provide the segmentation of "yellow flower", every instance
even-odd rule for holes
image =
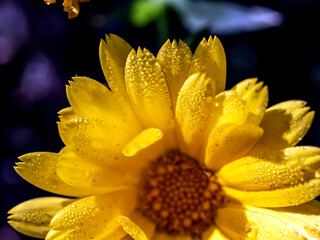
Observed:
[[[88,2],[91,0],[64,0],[63,5],[65,13],[66,12],[68,12],[68,18],[74,18],[78,16],[79,12],[79,2]],[[55,1],[57,0],[44,0],[45,3],[49,5],[57,2]]]
[[[309,129],[314,115],[303,101],[296,100],[283,102],[266,109],[268,100],[268,89],[255,79],[244,80],[230,90],[225,91],[226,65],[224,50],[218,38],[203,39],[193,55],[185,42],[168,41],[163,45],[156,57],[146,49],[133,50],[125,41],[113,34],[100,44],[100,62],[110,90],[102,84],[86,77],[74,77],[67,89],[67,96],[71,106],[60,111],[59,133],[66,146],[59,153],[39,152],[22,155],[15,169],[22,177],[34,185],[50,192],[78,198],[74,199],[51,197],[28,200],[9,211],[9,223],[17,230],[25,234],[49,240],[58,239],[82,240],[87,239],[185,240],[198,239],[208,240],[223,239],[320,239],[320,203],[314,199],[320,194],[320,148],[308,146],[295,147]]]

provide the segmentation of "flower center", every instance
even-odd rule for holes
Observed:
[[[221,206],[224,199],[224,195],[212,171],[208,171],[200,167],[196,160],[178,151],[171,151],[158,159],[146,170],[141,187],[140,196],[139,207],[143,214],[153,221],[157,225],[157,230],[171,234],[189,235],[195,237],[200,237],[203,232],[210,226],[214,224],[214,219],[216,214],[217,208]]]

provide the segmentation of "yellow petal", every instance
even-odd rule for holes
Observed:
[[[237,96],[238,96],[243,100],[244,100],[248,113],[246,122],[253,124],[259,125],[264,115],[266,108],[268,104],[268,90],[266,86],[263,87],[263,82],[256,83],[257,79],[255,78],[251,78],[253,79],[247,79],[239,83],[233,88],[230,90],[235,92]]]
[[[144,130],[138,135],[125,145],[122,152],[126,156],[130,157],[135,155],[142,150],[152,145],[157,142],[163,138],[163,133],[160,129],[154,128],[149,128]]]
[[[55,230],[51,229],[46,236],[45,240],[64,240],[68,239],[77,240],[81,240],[86,239],[85,234],[81,234],[75,235],[74,230]],[[106,231],[98,237],[94,238],[96,240],[112,240],[119,239],[123,240],[126,236],[126,232],[121,228],[123,227],[118,227],[114,226],[114,229],[110,231]]]
[[[181,148],[185,152],[192,156],[197,152],[203,141],[205,136],[204,132],[207,130],[209,121],[210,119],[215,95],[214,82],[204,74],[194,74],[188,78],[181,89],[178,97],[175,115],[182,134],[183,142]]]
[[[319,224],[320,220],[320,202],[316,200],[297,206],[293,207],[280,208],[274,209],[284,215],[285,215],[285,218],[290,220],[298,229],[299,235],[302,235],[308,238],[315,239],[320,239],[320,228]]]
[[[320,194],[320,179],[316,178],[309,181],[305,183],[281,189],[260,191],[243,191],[228,187],[223,187],[224,192],[228,195],[237,200],[245,204],[262,207],[282,207],[299,205],[305,203],[314,199]]]
[[[156,232],[153,237],[152,240],[192,240],[192,237],[187,235],[173,235],[165,234],[167,233]]]
[[[289,216],[284,209],[280,211],[276,211],[271,209],[267,209],[244,206],[237,204],[229,204],[227,207],[218,209],[216,220],[215,219],[216,225],[232,239],[268,239],[272,240],[283,239],[319,239],[319,235],[317,236],[319,232],[318,228],[314,228],[318,223],[314,221],[314,216],[306,215],[303,212],[294,216],[288,210]],[[319,222],[319,209],[311,214],[317,214],[317,218]],[[314,234],[310,234],[311,232],[306,231],[305,228],[314,230]],[[299,210],[300,206],[294,208]],[[306,222],[301,221],[302,219]]]
[[[134,132],[126,131],[120,123],[116,123],[112,124],[98,119],[77,117],[79,118],[74,118],[67,121],[58,122],[59,131],[61,138],[68,148],[72,149],[80,158],[86,159],[94,164],[121,167],[125,165],[133,167],[141,167],[145,162],[142,161],[145,159],[140,156],[139,163],[137,158],[133,159],[132,157],[128,158],[122,154],[122,150],[126,144],[132,140],[139,132]]]
[[[148,217],[144,216],[140,211],[136,209],[136,210],[131,213],[130,216],[129,216],[132,221],[133,222],[140,227],[147,237],[147,239],[154,239],[152,238],[156,229],[156,227],[155,223],[151,221]]]
[[[48,233],[45,238],[45,240],[63,240],[68,239],[68,235],[74,231],[72,230],[67,231],[57,230],[53,230],[51,229]]]
[[[75,113],[81,116],[86,117],[93,117],[101,119],[108,117],[112,112],[118,116],[123,114],[116,101],[115,100],[114,95],[108,88],[97,81],[86,77],[74,77],[73,81],[69,81],[70,86],[66,86],[68,100]]]
[[[222,45],[220,41],[216,36],[213,40],[210,35],[208,41],[204,38],[198,46],[194,54],[190,68],[189,75],[199,72],[202,73],[206,73],[208,77],[212,79],[216,84],[215,88],[217,93],[223,92],[225,88],[226,76],[226,59],[224,50]]]
[[[125,80],[128,93],[135,110],[141,121],[145,127],[154,127],[162,129],[160,130],[165,130],[173,126],[173,114],[171,104],[170,96],[166,80],[160,66],[153,55],[148,50],[144,49],[143,52],[139,47],[137,54],[133,49],[128,57],[125,70]]]
[[[65,239],[73,240],[94,239],[112,239],[112,234],[115,233],[118,235],[116,239],[121,239],[125,234],[124,230],[121,235],[118,230],[120,226],[116,218],[121,215],[129,215],[136,205],[137,192],[133,189],[126,189],[108,194],[94,196],[81,199],[69,205],[57,213],[52,220],[50,224],[52,228],[48,235],[47,240],[55,239],[60,236],[65,236]]]
[[[240,95],[239,97],[235,91],[228,90],[230,91],[225,91],[219,94],[215,97],[215,108],[213,109],[212,120],[213,126],[223,122],[226,123],[230,123],[243,124],[247,121],[249,113],[246,103]]]
[[[300,184],[305,184],[315,178],[319,177],[320,169],[320,149],[315,147],[294,147],[281,150],[275,150],[245,157],[234,161],[224,166],[217,174],[219,179],[223,184],[240,190],[251,191],[261,191],[287,188],[291,188]]]
[[[277,104],[267,109],[264,117],[261,123],[261,127],[265,130],[264,134],[251,151],[250,153],[255,153],[268,150],[275,149],[279,149],[296,145],[305,135],[311,125],[312,121],[314,117],[314,112],[309,112],[310,107],[306,107],[306,102],[302,101],[295,100],[291,101],[288,101]]]
[[[110,34],[110,36],[106,35],[106,42],[103,40],[101,40],[99,50],[100,61],[103,72],[108,84],[113,92],[119,97],[126,99],[127,95],[124,78],[124,72],[126,60],[132,48],[126,41],[116,35]]]
[[[129,119],[133,118],[134,119],[136,118],[129,100],[127,92],[124,78],[125,66],[127,58],[132,48],[126,41],[116,35],[110,34],[110,36],[106,35],[106,42],[101,40],[100,44],[99,53],[101,66],[105,77],[111,90],[114,94],[114,96],[117,102],[122,108],[126,113]]]
[[[259,126],[264,114],[268,101],[268,91],[267,87],[263,87],[261,82],[256,84],[257,79],[247,79],[237,84],[235,87],[228,91],[225,91],[217,95],[215,99],[215,108],[213,114],[213,124],[217,125],[220,123],[234,123],[239,125],[247,123],[252,124]]]
[[[177,98],[178,98],[178,94],[184,82],[188,78],[189,72],[188,74],[190,63],[191,63],[192,53],[188,46],[184,42],[180,40],[178,44],[174,39],[172,43],[168,40],[160,49],[157,56],[157,60],[161,67],[164,73],[168,86],[170,93],[173,110],[175,110]]]
[[[44,238],[50,229],[49,224],[54,215],[60,210],[75,200],[70,199],[55,197],[43,197],[26,201],[16,206],[9,211],[10,216],[7,218],[11,220],[8,223],[16,230],[26,235],[37,238]]]
[[[106,164],[110,165],[119,164],[121,159],[125,156],[122,155],[122,150],[126,143],[130,141],[138,133],[134,132],[126,131],[120,123],[112,123],[93,118],[87,118],[79,117],[58,123],[59,131],[61,138],[66,145],[74,150],[78,154],[99,164]]]
[[[213,170],[217,170],[226,164],[236,159],[243,157],[252,147],[263,134],[262,128],[256,126],[251,124],[246,124],[240,125],[224,123],[217,126],[212,132],[207,146],[205,159],[205,163],[208,168]]]
[[[232,89],[218,94],[215,99],[215,107],[213,110],[211,122],[212,128],[211,132],[207,138],[208,140],[207,147],[202,148],[206,151],[205,158],[206,165],[214,170],[218,169],[223,165],[236,159],[244,156],[254,145],[262,135],[263,131],[259,126],[268,102],[268,91],[266,87],[262,87],[262,83],[256,83],[257,79],[248,79],[239,83]]]
[[[15,169],[20,176],[29,182],[37,187],[53,193],[69,196],[76,196],[74,197],[86,196],[93,192],[89,189],[76,188],[62,181],[58,176],[56,170],[56,166],[59,158],[57,153],[41,152],[35,152],[33,153],[26,154],[18,158],[22,161],[18,162]]]
[[[69,120],[73,118],[77,118],[78,117],[75,113],[72,107],[69,107],[65,108],[59,111],[58,113],[60,121],[64,122]]]
[[[229,238],[225,235],[224,235],[215,225],[210,227],[201,235],[203,236],[201,236],[203,240],[229,240]]]
[[[131,112],[125,111],[128,109],[123,109],[116,99],[115,94],[106,87],[100,83],[92,79],[85,77],[74,77],[73,80],[75,81],[69,81],[70,85],[71,86],[67,86],[67,96],[71,106],[76,114],[82,117],[94,118],[106,121],[112,123],[119,123],[130,132],[139,129],[139,125],[136,119]]]
[[[73,186],[83,188],[89,188],[92,192],[97,193],[101,193],[124,187],[129,185],[133,185],[138,183],[139,179],[139,170],[138,172],[132,167],[130,167],[130,171],[128,171],[128,166],[123,166],[122,168],[110,167],[110,166],[94,164],[86,159],[82,159],[69,149],[65,147],[59,154],[59,161],[57,165],[57,173],[60,178],[65,182]]]
[[[142,229],[137,225],[129,218],[125,216],[118,216],[117,219],[118,223],[122,226],[124,231],[130,235],[134,240],[148,240],[148,238]]]

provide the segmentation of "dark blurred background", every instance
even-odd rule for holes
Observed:
[[[104,79],[100,66],[98,52],[99,40],[109,33],[117,34],[126,40],[135,48],[139,46],[147,48],[155,54],[167,39],[181,39],[187,42],[193,50],[202,38],[211,35],[218,35],[224,46],[227,57],[227,89],[244,78],[257,77],[270,87],[270,105],[289,99],[303,99],[317,112],[313,125],[301,144],[320,146],[320,103],[319,99],[320,89],[320,46],[319,21],[320,4],[319,0],[280,0],[236,1],[138,0],[92,0],[88,3],[81,3],[79,17],[69,20],[61,5],[62,1],[57,0],[56,4],[47,6],[42,0],[0,0],[0,53],[1,101],[2,106],[1,131],[0,185],[1,189],[0,238],[6,240],[14,240],[31,239],[16,232],[6,223],[7,211],[20,202],[36,197],[53,195],[35,187],[21,179],[13,170],[13,166],[19,156],[25,153],[36,151],[47,151],[58,152],[63,146],[58,134],[56,123],[58,110],[68,106],[65,91],[65,84],[73,75],[86,75],[103,83]]]

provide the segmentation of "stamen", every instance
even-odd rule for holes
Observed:
[[[157,225],[157,231],[160,231],[175,235],[179,234],[184,235],[189,235],[195,237],[200,237],[203,232],[210,226],[214,224],[214,219],[216,214],[217,208],[223,204],[224,196],[221,187],[217,182],[213,172],[202,169],[196,160],[178,151],[171,151],[151,164],[150,168],[146,170],[141,188],[139,205],[142,213],[151,219]]]

